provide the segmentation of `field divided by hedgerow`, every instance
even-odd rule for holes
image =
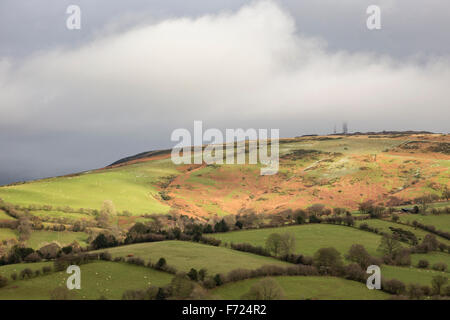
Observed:
[[[343,254],[347,253],[352,244],[358,243],[364,246],[371,255],[379,256],[380,254],[377,250],[381,237],[379,235],[349,227],[326,224],[308,224],[303,225],[275,228],[269,228],[221,233],[214,234],[213,237],[229,243],[248,243],[257,246],[265,246],[265,242],[271,233],[284,233],[288,232],[294,234],[296,241],[296,248],[295,252],[305,255],[312,256],[318,249],[326,247],[333,247]]]
[[[65,207],[80,208],[100,209],[104,200],[112,200],[118,211],[126,210],[134,214],[153,213],[167,213],[171,208],[158,200],[158,183],[168,176],[175,175],[179,173],[169,158],[164,160],[155,160],[117,168],[107,169],[83,173],[76,175],[45,179],[16,185],[0,187],[0,198],[7,202],[24,206],[33,205],[48,205]]]
[[[324,300],[364,300],[368,299],[373,300],[387,299],[391,296],[384,292],[376,290],[368,290],[365,284],[339,278],[332,277],[302,276],[279,276],[271,278],[278,283],[285,293],[284,299],[295,300],[313,299]],[[243,294],[247,293],[254,284],[261,280],[261,278],[255,278],[226,284],[211,291],[211,297],[218,299],[240,299]]]
[[[72,299],[98,299],[102,297],[109,299],[121,299],[124,291],[128,290],[147,289],[150,285],[159,286],[163,286],[169,284],[173,275],[144,267],[137,266],[124,263],[112,262],[98,261],[79,266],[81,269],[81,289],[71,291]],[[6,287],[0,289],[0,300],[8,300],[15,299],[28,300],[49,299],[51,291],[58,287],[65,287],[67,279],[69,275],[64,271],[22,280],[10,281]],[[34,264],[28,264],[32,270]]]
[[[158,242],[134,244],[106,249],[114,257],[125,257],[129,255],[142,258],[147,262],[150,260],[155,263],[163,256],[166,260],[168,265],[175,267],[179,271],[188,271],[192,268],[199,270],[203,268],[207,269],[209,275],[220,273],[226,273],[237,268],[256,269],[264,265],[275,265],[286,266],[290,264],[275,259],[242,252],[221,247],[216,247],[192,242],[178,241],[164,241]]]

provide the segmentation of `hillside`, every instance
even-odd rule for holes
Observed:
[[[203,218],[213,215],[233,215],[244,212],[273,213],[288,209],[304,208],[316,203],[321,203],[328,207],[342,207],[355,210],[362,201],[371,200],[386,206],[401,205],[425,194],[441,196],[444,188],[450,186],[450,136],[437,134],[376,134],[378,135],[312,136],[280,140],[280,168],[278,174],[271,176],[259,176],[259,165],[174,165],[171,161],[169,151],[146,152],[120,160],[105,168],[71,175],[0,187],[0,198],[9,203],[22,206],[51,206],[55,210],[65,207],[76,209],[100,209],[104,200],[112,200],[118,212],[127,211],[127,215],[138,216],[145,214],[163,214],[173,210],[189,216]]]
[[[175,165],[170,159],[170,150],[148,151],[119,160],[106,167],[85,172],[0,187],[0,299],[70,299],[160,299],[239,299],[266,279],[284,293],[283,299],[389,299],[392,295],[407,295],[413,299],[432,296],[433,280],[448,278],[450,261],[449,206],[450,169],[449,136],[440,134],[387,132],[381,133],[299,137],[280,140],[280,156],[279,173],[269,176],[260,175],[261,164],[193,165]],[[363,250],[362,255],[381,268],[383,290],[368,290],[365,285],[366,265],[348,256],[356,244]],[[82,290],[69,293],[64,290],[66,259],[74,259],[70,264],[82,263],[83,285]],[[271,249],[268,238],[290,239],[289,254],[283,255]],[[336,252],[333,269],[321,268],[319,252]],[[386,238],[398,243],[394,253],[389,253],[381,245]],[[391,280],[404,287],[396,290],[389,286]],[[443,298],[450,293],[449,286],[439,292]],[[187,293],[176,291],[181,282]],[[414,286],[421,286],[418,294]]]

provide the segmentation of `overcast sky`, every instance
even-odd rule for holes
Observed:
[[[149,150],[171,147],[170,134],[176,128],[192,129],[194,120],[202,120],[204,128],[279,128],[282,138],[312,133],[327,134],[346,120],[351,131],[411,130],[449,131],[450,103],[450,0],[304,0],[254,1],[228,0],[87,0],[83,1],[25,0],[0,0],[0,184],[70,173],[104,166],[126,156]],[[81,7],[81,30],[66,29],[66,8],[72,3]],[[381,7],[381,30],[367,30],[367,8],[371,3]]]

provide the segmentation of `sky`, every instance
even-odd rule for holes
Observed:
[[[87,0],[83,1],[23,0],[0,0],[0,184],[72,173],[102,167],[124,157],[145,151],[172,147],[171,134],[177,127],[192,130],[194,121],[201,120],[204,128],[280,129],[280,137],[291,137],[306,134],[327,134],[347,120],[350,131],[415,130],[449,133],[450,103],[450,2],[446,0],[304,0],[243,1],[239,0]],[[381,12],[381,30],[369,30],[365,24],[369,16],[365,11],[369,5],[379,5]],[[69,16],[65,11],[70,4],[81,8],[81,30],[69,30],[65,24]]]

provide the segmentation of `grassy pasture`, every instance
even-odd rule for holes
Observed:
[[[99,261],[79,266],[81,269],[81,289],[72,291],[74,299],[97,299],[103,296],[109,299],[121,299],[123,292],[130,289],[144,289],[152,285],[159,286],[163,286],[167,284],[171,281],[172,275],[148,268],[136,266],[124,263]],[[49,299],[51,290],[57,287],[66,285],[66,281],[69,276],[66,272],[62,271],[25,280],[10,281],[6,287],[0,289],[0,300],[10,300],[15,299],[28,300]]]
[[[24,269],[28,268],[32,270],[33,272],[37,270],[41,270],[42,272],[42,267],[47,266],[53,266],[53,262],[49,261],[45,261],[47,262],[27,263],[14,264],[8,265],[0,266],[0,275],[5,277],[9,280],[11,281],[10,277],[12,273],[16,273],[18,274]]]
[[[427,285],[431,286],[431,282],[433,277],[437,275],[442,275],[448,277],[448,273],[441,272],[433,270],[426,269],[422,269],[411,267],[403,267],[383,265],[381,268],[381,274],[383,278],[388,279],[396,279],[401,281],[407,284],[416,284]]]
[[[429,233],[421,229],[410,226],[400,224],[389,221],[376,219],[371,219],[369,220],[359,221],[355,223],[356,227],[363,223],[367,223],[370,227],[377,228],[382,231],[392,234],[392,233],[389,227],[400,228],[411,232],[415,234],[419,242]],[[436,238],[441,242],[450,245],[450,241],[446,239],[436,235]]]
[[[364,284],[353,281],[332,277],[322,277],[310,276],[306,277],[300,276],[279,276],[273,278],[282,288],[285,294],[284,299],[295,300],[313,299],[324,300],[364,300],[368,299],[372,300],[389,299],[389,294],[376,290],[368,290]],[[220,299],[238,299],[252,288],[250,287],[262,279],[250,279],[227,284],[215,289],[211,292],[213,298]]]
[[[407,214],[403,215],[400,215],[400,221],[404,223],[410,222],[412,224],[414,220],[425,225],[433,225],[439,230],[450,232],[450,215],[446,214],[438,215],[431,215],[411,214]]]
[[[430,252],[426,254],[412,254],[411,257],[411,261],[413,266],[417,266],[418,262],[421,260],[426,260],[430,263],[430,269],[432,265],[436,263],[441,262],[445,263],[448,267],[447,272],[450,272],[450,254],[442,252]]]
[[[8,228],[0,228],[0,241],[4,240],[15,239],[19,236],[18,235],[16,231]]]
[[[296,252],[311,256],[320,248],[329,247],[334,247],[342,254],[346,254],[353,243],[362,244],[370,254],[378,256],[381,255],[376,250],[380,242],[381,236],[368,232],[362,231],[349,227],[326,224],[306,224],[306,225],[250,230],[213,234],[213,237],[229,243],[249,243],[253,245],[265,246],[266,239],[273,233],[283,233],[290,232],[294,234],[296,239]]]
[[[95,219],[95,218],[96,217],[85,214],[75,213],[67,213],[59,211],[53,211],[38,210],[34,211],[31,211],[30,214],[37,217],[41,218],[42,221],[57,221],[57,220],[62,218],[66,219],[68,223],[74,223],[78,221],[86,220],[87,221],[91,221]]]
[[[54,231],[36,230],[32,232],[30,238],[27,242],[27,245],[34,249],[39,249],[44,243],[48,243],[53,241],[57,241],[60,245],[67,245],[71,243],[76,240],[81,246],[87,246],[87,241],[88,235],[83,232],[76,232],[64,231],[60,232]]]
[[[362,154],[379,153],[386,149],[394,147],[405,141],[390,139],[384,139],[380,138],[376,139],[369,138],[343,137],[342,139],[334,140],[309,140],[296,142],[288,145],[292,148],[313,149],[325,152],[333,152],[347,154]]]
[[[16,219],[12,217],[7,214],[2,210],[0,208],[0,220],[16,220]]]
[[[200,269],[205,267],[210,275],[218,273],[225,273],[238,268],[255,269],[264,265],[276,265],[287,266],[288,264],[278,260],[233,250],[222,247],[215,247],[191,242],[177,241],[163,241],[159,242],[134,244],[107,249],[113,257],[122,256],[124,257],[130,254],[143,259],[147,262],[150,260],[155,263],[159,258],[164,257],[169,265],[173,266],[179,271],[189,271],[191,268]]]
[[[104,200],[112,200],[119,211],[128,210],[134,214],[151,213],[167,213],[170,207],[157,200],[158,187],[155,185],[165,177],[179,173],[171,161],[167,160],[157,160],[116,168],[84,173],[73,176],[59,177],[41,180],[18,185],[0,187],[0,197],[7,202],[23,205],[37,204],[41,205],[68,206],[75,208],[85,208],[100,209]]]

